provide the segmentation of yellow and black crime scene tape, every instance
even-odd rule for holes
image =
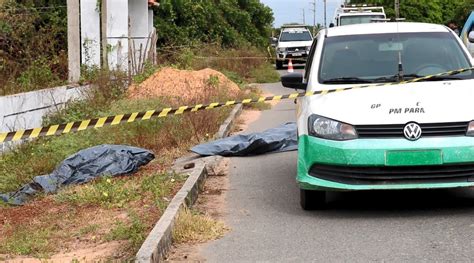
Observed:
[[[246,99],[239,101],[229,101],[221,103],[217,102],[204,105],[200,104],[192,106],[184,106],[177,108],[166,108],[158,110],[152,110],[105,117],[86,120],[57,125],[54,125],[24,130],[20,130],[6,133],[0,133],[0,143],[12,141],[17,141],[25,139],[32,139],[40,137],[54,136],[87,130],[93,128],[97,129],[106,126],[112,126],[124,123],[129,123],[156,118],[163,118],[172,115],[179,115],[188,112],[194,112],[241,104],[248,104],[261,102],[278,101],[288,99],[293,99],[317,95],[323,95],[333,93],[358,89],[413,83],[440,76],[448,76],[462,73],[468,71],[474,70],[474,68],[467,68],[423,77],[395,83],[387,83],[358,86],[336,89],[317,91],[313,91],[274,96],[262,97],[255,99]]]

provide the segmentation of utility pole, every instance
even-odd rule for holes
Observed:
[[[395,0],[395,15],[397,19],[400,18],[400,0]]]
[[[80,78],[81,53],[80,42],[80,11],[79,0],[67,0],[67,28],[68,50],[68,79],[70,83],[75,83],[79,82]]]
[[[102,64],[101,62],[102,68],[107,69],[108,67],[108,48],[107,42],[108,44],[107,31],[107,18],[108,14],[107,7],[107,2],[109,1],[103,0],[99,3],[101,3],[100,11],[101,11],[100,17],[101,25],[101,42],[102,48],[101,46],[102,52]]]
[[[327,28],[327,0],[324,0],[324,27]]]
[[[312,5],[313,8],[309,10],[313,11],[313,36],[317,35],[316,34],[316,0],[312,0],[314,1],[309,4]]]
[[[306,25],[305,13],[305,9],[303,7],[302,11],[303,17],[303,25]]]

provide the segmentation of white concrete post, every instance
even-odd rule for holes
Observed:
[[[100,9],[98,5],[98,0],[81,0],[80,6],[81,14],[81,42],[82,64],[91,67],[100,67],[100,60],[101,41],[100,28],[101,30],[100,21]]]
[[[107,41],[108,64],[110,69],[119,69],[123,71],[128,71],[128,52],[129,48],[128,39],[128,15],[129,11],[128,6],[128,0],[106,0],[107,2]]]
[[[68,66],[69,74],[68,79],[70,83],[77,83],[80,79],[80,41],[79,8],[79,0],[67,0],[67,11],[68,19],[67,17],[68,27]]]
[[[142,67],[145,63],[147,54],[151,44],[148,39],[149,35],[148,2],[143,0],[141,1],[132,0],[128,0],[129,8],[130,29],[131,45],[130,49],[132,52],[130,55],[132,70],[132,74],[137,74]]]

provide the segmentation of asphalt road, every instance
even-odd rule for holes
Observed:
[[[297,153],[291,152],[247,158],[235,158],[231,159],[230,186],[227,196],[228,215],[225,220],[232,230],[223,238],[207,245],[203,250],[203,256],[211,262],[346,262],[365,262],[372,261],[405,262],[434,261],[438,262],[455,261],[469,262],[474,260],[474,190],[396,191],[332,193],[329,199],[329,208],[324,211],[305,212],[299,207],[299,191],[295,181]],[[249,126],[248,132],[262,131],[288,121],[295,121],[295,104],[291,101],[285,101],[264,112],[259,120]],[[284,94],[290,92],[277,84],[270,84],[263,87],[269,92],[276,94]]]

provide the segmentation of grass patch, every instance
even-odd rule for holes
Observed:
[[[125,223],[120,221],[116,223],[114,227],[106,236],[106,241],[121,240],[127,240],[132,249],[137,250],[141,245],[146,237],[145,231],[147,227],[137,214],[131,211],[129,214],[130,223]]]
[[[247,104],[246,103],[245,108],[249,109],[262,110],[260,111],[272,109],[271,108],[271,104],[267,102],[259,102],[257,103]],[[249,87],[248,94],[245,96],[248,98],[253,99],[251,100],[257,99],[264,96],[263,95],[262,93],[258,88],[254,87]]]
[[[148,199],[152,200],[157,207],[164,208],[167,204],[163,199],[170,195],[177,183],[184,182],[185,178],[181,175],[162,173],[155,173],[155,174],[137,177],[124,177],[115,179],[108,177],[103,177],[96,180],[90,184],[82,186],[77,186],[61,191],[54,197],[57,202],[62,203],[66,203],[77,206],[96,205],[106,208],[118,208],[129,207],[128,205],[138,200]]]
[[[226,226],[222,222],[215,220],[208,216],[200,214],[191,210],[187,209],[182,209],[178,216],[175,226],[172,233],[174,242],[179,243],[200,243],[221,238],[227,230]]]
[[[50,233],[51,229],[18,228],[13,230],[12,229],[12,233],[0,243],[0,254],[23,255],[32,255],[40,257],[46,256],[45,251],[51,250],[51,246],[49,240]]]
[[[274,69],[273,65],[267,63],[255,68],[252,72],[252,76],[255,80],[256,83],[276,83],[280,81],[280,76],[278,72]]]
[[[86,226],[82,228],[78,231],[78,236],[82,236],[90,234],[95,232],[100,229],[100,225],[96,224],[92,224],[87,226]]]

